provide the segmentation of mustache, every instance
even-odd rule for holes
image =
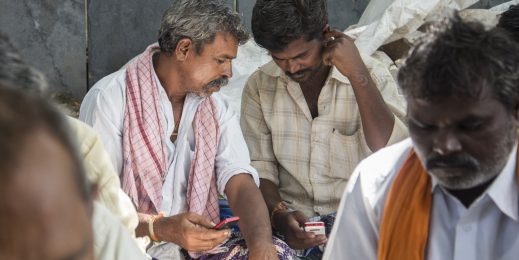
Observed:
[[[221,77],[221,78],[214,80],[207,84],[206,89],[208,89],[212,87],[218,86],[222,87],[228,84],[229,83],[229,79],[226,77]]]
[[[310,69],[305,69],[298,71],[294,73],[290,73],[289,71],[285,71],[285,74],[290,77],[295,77],[300,76],[300,75],[308,72],[312,70]]]
[[[472,171],[477,171],[480,169],[480,165],[478,161],[472,157],[467,155],[455,155],[445,156],[437,155],[430,158],[426,160],[426,167],[428,170],[436,168],[457,168],[464,169]]]

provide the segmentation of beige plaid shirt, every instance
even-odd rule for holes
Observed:
[[[309,216],[322,215],[337,211],[342,194],[351,174],[358,163],[371,153],[364,136],[359,112],[353,90],[348,79],[334,67],[327,79],[318,99],[318,117],[312,119],[308,106],[299,85],[286,76],[282,70],[272,61],[252,74],[245,87],[242,99],[241,126],[250,151],[252,166],[258,170],[260,177],[271,181],[277,185],[282,198],[291,208],[299,210]],[[407,129],[403,122],[405,108],[403,98],[398,94],[396,84],[389,72],[382,64],[369,57],[364,59],[374,81],[391,111],[396,115],[395,122],[389,144],[402,140],[407,136]]]

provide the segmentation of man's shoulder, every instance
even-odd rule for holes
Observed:
[[[117,91],[124,90],[126,86],[126,68],[124,67],[117,71],[105,76],[95,83],[92,87],[89,92],[92,91],[92,92],[109,93],[115,91]]]
[[[272,78],[276,78],[280,77],[284,74],[282,70],[276,64],[273,60],[261,66],[255,71],[253,72],[249,78],[249,80],[254,79],[254,80],[258,80],[260,81]]]

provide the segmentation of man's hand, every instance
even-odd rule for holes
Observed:
[[[359,52],[352,39],[340,31],[334,30],[330,30],[324,33],[325,46],[323,54],[323,63],[330,66],[333,65],[344,75],[349,78],[356,75],[360,71],[365,71],[365,66],[360,56]]]
[[[282,211],[274,215],[274,225],[285,237],[286,242],[291,248],[296,249],[305,249],[324,244],[327,240],[325,235],[316,235],[311,232],[304,232],[301,228],[308,219],[302,212],[298,211],[289,212],[287,211]]]
[[[230,230],[222,230],[218,231],[210,228],[214,227],[214,223],[195,213],[184,213],[173,216],[160,218],[154,221],[154,231],[160,241],[166,241],[174,243],[187,250],[196,252],[205,251],[212,249],[223,242],[230,236]]]

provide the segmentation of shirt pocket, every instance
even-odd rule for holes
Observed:
[[[338,129],[333,129],[330,139],[329,161],[330,167],[330,173],[331,177],[341,179],[348,181],[354,169],[361,159],[361,145],[360,139],[361,137],[358,131],[352,135],[345,135],[341,133]]]

